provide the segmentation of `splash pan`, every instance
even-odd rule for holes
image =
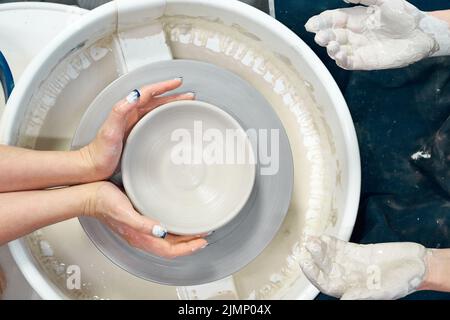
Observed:
[[[270,243],[284,220],[290,202],[293,183],[293,165],[291,152],[287,136],[281,123],[276,114],[262,95],[245,81],[231,72],[207,63],[185,60],[173,60],[151,64],[141,68],[119,78],[104,90],[93,102],[82,119],[73,141],[73,148],[77,149],[87,144],[93,139],[114,105],[118,101],[134,88],[139,88],[147,84],[183,76],[183,86],[175,92],[195,91],[197,100],[213,104],[230,114],[239,122],[244,130],[253,129],[257,132],[261,130],[268,132],[274,131],[278,133],[280,158],[276,162],[276,172],[262,175],[270,168],[262,168],[259,159],[256,174],[256,181],[249,201],[236,218],[209,237],[207,247],[194,255],[170,260],[145,253],[128,245],[97,220],[89,218],[79,218],[82,226],[95,245],[112,261],[132,274],[151,281],[171,285],[196,285],[213,281],[229,276],[249,263]],[[255,156],[258,150],[257,141],[252,141]],[[115,183],[121,184],[120,173],[114,179]]]
[[[194,60],[215,66],[219,71],[215,74],[208,73],[208,81],[218,81],[220,94],[192,86],[186,76],[182,91],[195,90],[200,99],[225,108],[230,107],[231,88],[252,93],[251,100],[258,96],[265,100],[252,106],[226,110],[245,127],[280,127],[280,141],[288,137],[294,170],[285,176],[283,183],[275,181],[251,196],[278,201],[261,205],[261,210],[271,210],[277,217],[254,218],[251,211],[243,212],[228,227],[234,226],[233,231],[220,230],[210,239],[211,247],[195,256],[173,261],[172,266],[152,274],[149,265],[144,265],[143,260],[163,266],[170,263],[137,251],[130,254],[120,240],[103,228],[88,231],[99,236],[95,246],[77,219],[47,227],[9,245],[12,253],[28,280],[43,298],[167,299],[186,298],[207,298],[230,287],[234,297],[251,299],[312,298],[318,292],[302,274],[299,264],[301,243],[305,234],[326,233],[347,240],[352,230],[359,202],[360,170],[358,148],[353,124],[343,97],[332,77],[314,53],[291,31],[269,16],[237,1],[185,0],[115,0],[90,12],[52,41],[27,69],[17,84],[5,110],[1,126],[1,141],[12,145],[43,150],[68,150],[89,106],[114,82],[157,62],[187,60]],[[111,96],[111,105],[140,84],[181,76],[180,72],[167,71],[159,77],[142,76],[141,83],[132,80]],[[66,270],[69,265],[78,265],[82,271],[82,289],[73,291],[66,288]],[[216,282],[192,287],[176,287],[156,283],[198,284],[218,279],[231,273],[223,287]],[[205,263],[197,267],[203,274],[194,270],[176,272],[194,258]],[[292,196],[281,195],[288,180],[293,181]],[[224,77],[224,70],[244,81],[243,87],[237,86],[238,80]],[[51,244],[54,254],[50,258],[41,248]],[[97,249],[114,247],[116,256]],[[89,131],[91,135],[81,145],[89,142],[96,130]],[[111,262],[111,257],[118,264],[120,258],[123,269]],[[290,170],[287,165],[280,163],[280,170]],[[258,117],[247,113],[259,109]],[[291,198],[287,205],[281,197]],[[199,287],[209,292],[202,295]]]

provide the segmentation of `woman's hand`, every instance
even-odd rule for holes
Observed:
[[[129,102],[125,99],[116,104],[92,143],[82,149],[74,151],[41,151],[31,150],[9,146],[0,145],[0,193],[7,192],[33,190],[63,186],[84,184],[107,179],[114,173],[120,159],[124,141],[130,131],[137,122],[150,111],[157,107],[166,103],[178,100],[194,100],[194,93],[188,93],[165,96],[160,95],[180,87],[182,83],[181,78],[168,81],[147,86],[141,89],[142,96],[136,101]]]
[[[429,262],[432,251],[417,243],[385,243],[366,245],[361,245],[347,242],[327,236],[322,236],[318,238],[309,238],[302,250],[300,264],[305,275],[319,290],[326,294],[344,299],[398,299],[417,290],[421,290],[425,283],[432,283],[429,273]]]
[[[450,34],[449,25],[437,15],[423,12],[404,0],[343,0],[349,3],[366,5],[325,11],[319,15],[312,17],[305,25],[307,31],[315,33],[315,41],[321,46],[326,47],[329,55],[342,68],[352,70],[371,70],[403,67],[430,56],[450,55]]]
[[[162,95],[181,86],[182,78],[176,79],[155,84],[149,85],[141,89],[141,97],[135,101],[129,99],[125,99],[119,102],[113,107],[112,111],[98,133],[95,139],[88,145],[80,150],[83,159],[91,169],[93,174],[94,180],[103,180],[112,176],[118,165],[121,155],[124,143],[128,135],[137,122],[149,112],[157,107],[170,102],[181,100],[191,100],[195,98],[194,93],[188,93],[165,96]]]
[[[46,190],[0,193],[0,245],[4,244],[46,226],[81,216],[88,216],[96,218],[107,224],[110,228],[132,245],[143,250],[165,257],[170,258],[191,254],[207,245],[207,241],[201,235],[192,237],[169,235],[159,223],[141,215],[135,210],[129,200],[122,191],[110,182],[96,182],[69,187]]]
[[[121,190],[111,183],[107,182],[99,182],[87,185],[90,189],[84,211],[85,215],[97,218],[107,225],[115,232],[133,246],[148,252],[167,258],[173,258],[188,255],[201,249],[207,245],[207,241],[202,237],[205,235],[191,236],[178,236],[169,234],[155,221],[141,215],[135,210],[127,197]]]

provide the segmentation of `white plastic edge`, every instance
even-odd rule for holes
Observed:
[[[358,209],[361,185],[361,175],[359,149],[353,122],[345,100],[334,79],[318,57],[303,41],[299,41],[298,36],[285,26],[268,15],[261,14],[259,10],[235,0],[222,1],[200,0],[188,0],[191,2],[230,11],[235,11],[253,21],[257,20],[261,28],[275,34],[291,45],[293,49],[309,61],[310,67],[322,83],[327,84],[325,89],[330,97],[335,101],[337,117],[342,125],[344,139],[348,142],[345,154],[348,161],[349,174],[347,198],[345,200],[346,211],[339,232],[334,235],[343,240],[349,240],[355,222]],[[36,76],[45,71],[48,57],[54,55],[54,51],[64,44],[69,44],[80,30],[93,23],[97,23],[108,15],[116,13],[116,4],[112,2],[91,12],[78,22],[76,28],[70,27],[55,38],[33,61],[24,73],[20,82],[9,99],[17,105],[23,103],[26,95],[25,88],[29,87]],[[17,252],[12,256],[16,258],[27,259],[27,263],[19,265],[21,272],[33,274],[36,278],[27,277],[35,290],[45,299],[54,293],[42,294],[43,287],[50,289],[46,281],[24,253],[24,247],[17,240],[10,244],[10,248]],[[0,126],[0,142],[8,144],[13,141],[14,128],[13,119],[17,117],[18,109],[9,107],[5,111]],[[312,299],[320,292],[311,284],[309,288],[296,298],[300,299]],[[183,0],[167,0],[168,3],[179,3]],[[41,283],[42,287],[37,288],[36,277]],[[358,201],[352,201],[356,195],[358,197]]]
[[[105,21],[114,21],[116,29],[117,25],[117,12],[115,2],[111,2],[91,11],[87,11],[83,18],[77,21],[75,25],[70,26],[65,29],[52,40],[32,61],[27,67],[22,75],[20,80],[16,85],[9,99],[0,123],[0,143],[7,144],[11,144],[15,141],[15,137],[18,133],[18,124],[14,123],[14,119],[18,119],[19,112],[25,113],[19,106],[26,105],[31,98],[32,92],[27,92],[26,88],[32,88],[37,87],[42,80],[46,77],[54,64],[54,61],[58,61],[73,48],[73,43],[78,43],[80,40],[88,37],[88,32],[96,25],[102,25]],[[85,38],[79,35],[79,30],[84,30]]]
[[[41,271],[37,268],[33,258],[29,252],[25,249],[26,245],[22,239],[18,239],[9,243],[8,246],[12,256],[27,281],[38,294],[42,299],[49,300],[62,300],[67,299],[64,295],[56,286],[52,285],[50,281],[43,276]]]
[[[117,6],[118,20],[118,30],[119,32],[123,30],[137,25],[151,22],[163,15],[166,7],[166,0],[155,0],[151,1],[133,0],[114,0]]]
[[[24,10],[36,10],[53,11],[64,12],[72,14],[77,14],[82,15],[90,11],[75,6],[71,6],[60,4],[55,3],[33,2],[14,2],[8,3],[0,4],[0,11]]]

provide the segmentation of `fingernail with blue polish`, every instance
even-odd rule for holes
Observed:
[[[156,237],[164,239],[167,235],[167,233],[168,233],[166,229],[159,225],[155,225],[152,229],[152,235]]]
[[[134,89],[126,98],[127,102],[131,104],[132,103],[136,103],[139,99],[141,95],[139,91],[140,90]]]

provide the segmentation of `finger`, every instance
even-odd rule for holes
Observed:
[[[314,262],[317,266],[323,273],[327,275],[331,272],[333,265],[333,259],[335,255],[335,252],[333,252],[326,242],[319,238],[312,237],[305,245],[306,250],[310,253],[312,258]]]
[[[315,41],[320,45],[325,47],[333,43],[340,45],[350,45],[357,48],[367,45],[368,39],[359,34],[347,29],[329,29],[318,32],[315,37]]]
[[[326,258],[324,259],[323,268],[326,272],[330,272],[337,271],[337,269],[349,262],[350,259],[355,259],[354,254],[360,246],[350,242],[344,241],[334,237],[326,235],[321,235],[320,240],[322,244],[322,248],[326,248],[323,253]]]
[[[328,256],[334,256],[336,255],[336,251],[341,249],[348,244],[349,244],[349,242],[343,241],[334,237],[323,234],[319,238],[322,243],[322,247],[326,248],[326,250],[325,254]]]
[[[156,97],[167,92],[175,89],[181,86],[182,82],[182,77],[174,79],[145,86],[139,91],[134,89],[125,99],[120,101],[116,104],[115,108],[118,113],[123,115],[128,113],[128,112],[136,107],[141,107],[146,105],[152,100]]]
[[[350,36],[352,32],[350,30],[344,29],[333,29],[332,32],[333,35],[332,36],[333,40],[337,41],[340,45],[344,45],[348,43],[349,41],[349,34]]]
[[[132,110],[135,108],[135,103],[132,103],[130,98],[131,92],[126,98],[120,101],[114,106],[113,111],[114,112],[118,114],[116,115],[122,116],[122,117],[126,115]]]
[[[337,29],[333,31],[333,35],[328,37],[335,39],[329,42],[327,46],[327,52],[330,57],[336,61],[337,65],[345,69],[350,70],[356,70],[361,63],[362,65],[362,61],[356,61],[356,57],[354,57],[355,51],[360,52],[360,49],[365,47],[367,40],[361,36],[352,32],[352,31],[344,29]]]
[[[133,92],[129,94],[126,98],[118,102],[113,108],[108,117],[102,126],[101,130],[105,131],[109,131],[113,130],[119,132],[123,136],[127,130],[127,121],[124,121],[129,115],[132,110],[136,107],[139,97],[136,98],[136,92],[138,93],[138,91],[133,91]]]
[[[165,238],[165,240],[166,240],[172,244],[175,244],[184,242],[188,242],[194,240],[203,238],[205,236],[201,235],[189,236],[190,235],[184,236],[180,236],[172,234],[169,233]]]
[[[351,69],[352,66],[350,56],[351,58],[352,52],[351,47],[349,46],[340,46],[339,51],[335,54],[334,58],[336,62],[337,65],[342,68],[347,70]]]
[[[169,96],[159,97],[155,99],[155,103],[159,106],[172,102],[176,101],[189,100],[194,100],[196,95],[195,94],[194,92],[187,92],[189,93],[185,93],[173,95]]]
[[[154,252],[155,253],[163,257],[171,259],[182,256],[190,255],[206,247],[208,243],[205,239],[200,239],[192,240],[187,242],[183,242],[175,244],[172,244],[165,240],[161,239],[157,239],[152,245]]]
[[[125,215],[125,218],[121,222],[136,231],[142,233],[146,235],[151,235],[157,238],[165,238],[168,233],[166,229],[157,222],[147,217],[143,216],[136,212],[129,215]]]
[[[323,47],[326,47],[331,41],[335,40],[335,36],[332,30],[333,29],[328,29],[324,30],[321,30],[315,34],[314,41],[319,45]]]
[[[375,70],[369,66],[364,63],[361,59],[356,56],[353,55],[346,58],[346,64],[341,61],[336,63],[338,64],[337,65],[346,70]]]
[[[115,105],[98,132],[107,137],[123,137],[124,134],[127,128],[127,125],[125,119],[129,113],[134,107],[133,105],[129,104],[126,100],[122,100]]]
[[[338,9],[334,10],[329,10],[325,11],[318,15],[314,16],[309,19],[305,25],[305,27],[308,32],[312,32],[316,33],[322,30],[330,29],[335,28],[343,28],[347,25],[348,16],[345,10]]]
[[[345,28],[352,31],[356,33],[363,33],[366,28],[366,21],[373,13],[368,7],[362,6],[353,7],[342,9],[348,16],[347,22]]]
[[[335,42],[340,45],[344,45],[350,43],[354,44],[350,40],[359,41],[355,44],[360,44],[359,39],[353,37],[353,32],[349,30],[345,29],[329,29],[323,30],[318,32],[315,37],[315,42],[320,45],[324,47],[328,46],[330,43]]]
[[[301,251],[300,259],[299,263],[302,270],[307,279],[317,288],[324,293],[328,293],[328,286],[329,280],[326,273],[325,275],[321,270],[316,264],[311,255],[304,247]]]
[[[301,252],[299,264],[306,277],[312,282],[317,283],[318,278],[320,273],[320,269],[315,265],[314,260],[313,260],[311,255],[307,250],[303,249]]]
[[[151,111],[155,109],[160,106],[164,105],[170,102],[185,100],[195,100],[195,93],[191,92],[187,92],[189,93],[184,93],[175,95],[153,98],[151,103],[148,103],[144,105],[139,107],[138,111],[133,117],[129,118],[126,127],[124,136],[127,137],[135,125],[139,121],[146,115]]]
[[[187,242],[184,242],[176,244],[171,246],[171,253],[170,251],[171,256],[177,257],[189,255],[200,250],[205,248],[208,244],[206,240],[204,239],[198,239]]]
[[[141,90],[141,100],[140,98],[141,105],[144,104],[144,105],[151,101],[153,98],[173,90],[176,89],[181,86],[183,81],[181,77],[175,79],[161,82],[143,87]]]
[[[339,52],[341,45],[336,41],[332,41],[328,44],[327,48],[327,52],[329,56],[333,59],[335,59],[335,55]]]
[[[320,266],[322,263],[324,259],[325,255],[325,248],[324,248],[322,243],[319,238],[315,237],[310,237],[306,243],[305,242],[305,246],[306,250],[310,253],[312,259],[316,264]]]

